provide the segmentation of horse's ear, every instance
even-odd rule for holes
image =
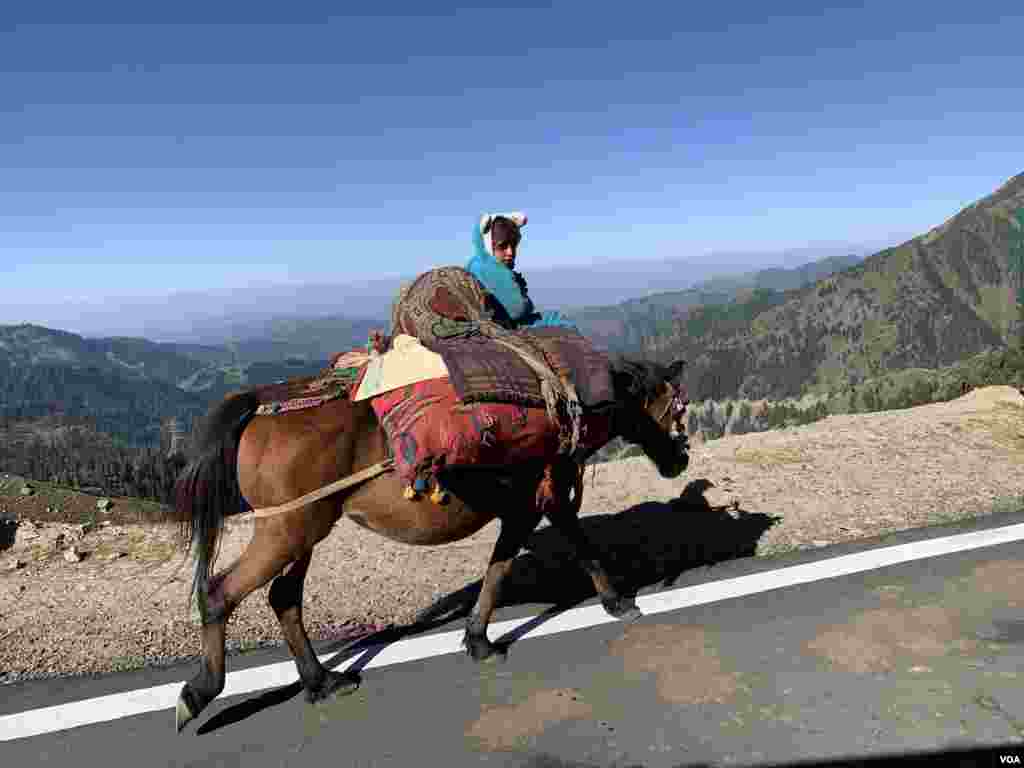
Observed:
[[[667,380],[672,381],[676,381],[686,365],[686,361],[681,359],[673,362],[671,364],[668,368],[668,373]]]

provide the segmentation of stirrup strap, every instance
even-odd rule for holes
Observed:
[[[242,515],[240,519],[246,519],[250,517],[267,517],[285,513],[307,505],[345,489],[367,481],[393,469],[393,460],[389,459],[372,465],[349,476],[340,479],[328,485],[281,505],[252,510]]]

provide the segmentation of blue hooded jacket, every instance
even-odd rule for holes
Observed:
[[[473,237],[474,253],[465,268],[478,279],[489,293],[502,305],[515,328],[565,327],[578,330],[576,325],[558,311],[536,312],[532,301],[527,294],[524,280],[520,283],[515,272],[486,251],[480,227],[476,224]]]

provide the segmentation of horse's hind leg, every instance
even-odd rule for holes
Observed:
[[[202,623],[203,658],[200,672],[182,687],[176,711],[177,728],[179,732],[222,692],[225,684],[225,642],[227,621],[234,610],[251,592],[263,586],[294,559],[290,551],[280,543],[280,538],[268,535],[257,521],[256,534],[238,561],[210,581]]]
[[[299,675],[305,689],[306,700],[312,704],[335,694],[349,694],[358,687],[359,677],[351,672],[340,673],[324,668],[313,650],[302,621],[302,601],[304,580],[311,562],[312,550],[293,562],[285,573],[275,578],[269,591],[268,600],[280,623],[284,637],[293,655]]]
[[[500,598],[502,582],[510,569],[513,560],[527,541],[542,516],[538,510],[532,513],[525,511],[521,517],[512,517],[502,520],[500,533],[494,548],[477,600],[466,621],[463,645],[473,660],[479,662],[495,656],[504,657],[505,649],[491,643],[487,637],[487,627]]]
[[[204,588],[208,590],[204,616],[200,608],[202,656],[199,672],[182,687],[176,708],[176,726],[179,734],[186,724],[197,716],[223,690],[225,681],[225,662],[226,618],[230,611],[225,603],[217,599],[222,595],[221,588],[224,578],[233,566],[215,575]]]

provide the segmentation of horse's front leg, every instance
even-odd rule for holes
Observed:
[[[478,662],[494,658],[503,659],[507,654],[507,648],[490,642],[487,636],[487,627],[500,598],[502,583],[511,567],[512,562],[527,541],[540,519],[541,513],[535,510],[525,511],[517,516],[513,514],[502,518],[501,529],[486,571],[478,598],[466,621],[463,644],[471,658]]]
[[[547,515],[553,526],[569,539],[575,550],[578,563],[590,577],[603,606],[608,614],[623,621],[634,621],[643,615],[633,598],[622,595],[609,576],[595,548],[583,531],[578,518],[571,514],[560,515],[556,513]]]
[[[580,498],[573,504],[569,498],[569,491],[573,485],[571,481],[575,466],[568,462],[554,467],[553,488],[549,503],[543,505],[543,512],[554,528],[566,536],[575,551],[577,562],[590,577],[603,606],[608,614],[623,621],[634,621],[643,615],[633,598],[622,595],[616,587],[603,564],[597,549],[584,532],[577,516]],[[581,484],[576,484],[576,494],[582,493]]]
[[[268,594],[268,601],[280,623],[284,637],[294,658],[299,675],[305,690],[306,701],[313,703],[323,700],[333,695],[344,695],[352,692],[359,686],[360,676],[350,672],[341,673],[326,669],[318,659],[311,645],[302,620],[303,585],[311,561],[312,550],[292,563],[286,572],[274,579]]]

